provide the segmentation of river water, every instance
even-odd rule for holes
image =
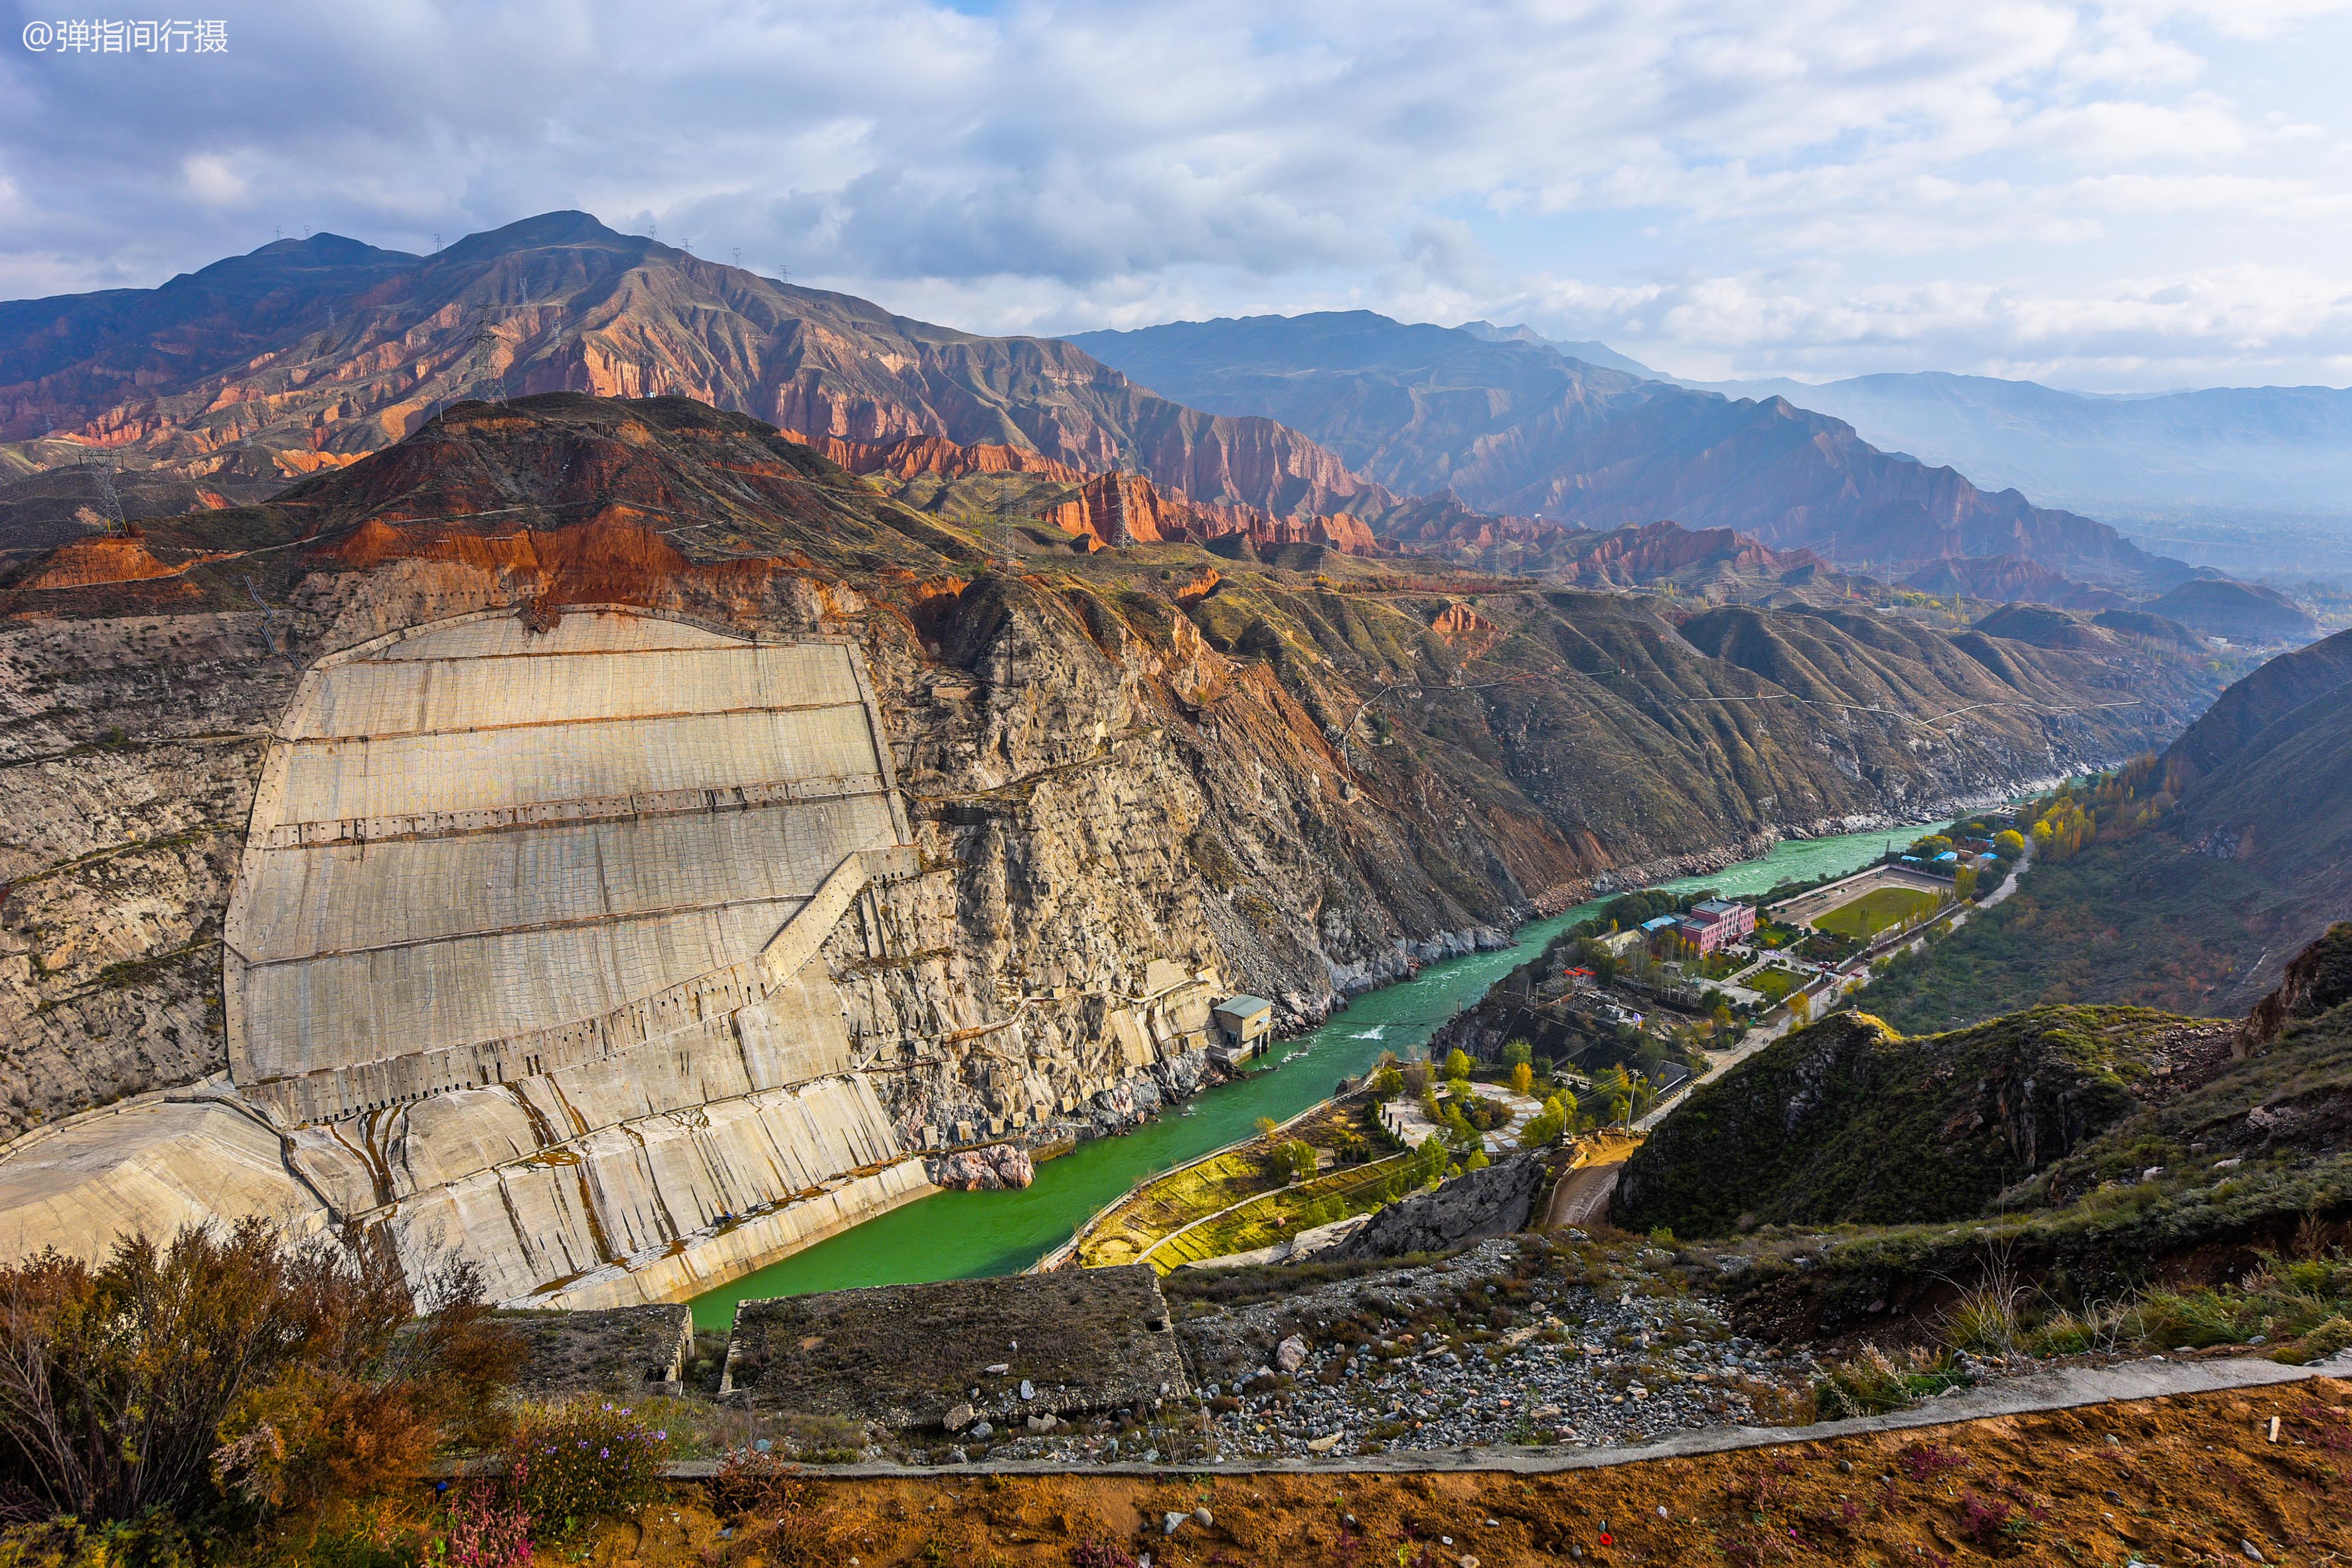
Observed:
[[[1087,1141],[1071,1153],[1038,1166],[1034,1184],[1022,1191],[943,1193],[914,1202],[694,1300],[698,1328],[725,1331],[740,1300],[865,1286],[999,1275],[1019,1271],[1066,1239],[1077,1226],[1145,1178],[1247,1135],[1260,1116],[1284,1121],[1333,1094],[1339,1078],[1361,1074],[1386,1049],[1406,1056],[1559,931],[1596,912],[1606,900],[1595,900],[1518,929],[1509,948],[1471,954],[1428,965],[1409,980],[1360,995],[1314,1033],[1276,1044],[1264,1067],[1242,1080],[1211,1089],[1129,1134]],[[1756,894],[1779,884],[1855,868],[1940,823],[1902,829],[1780,843],[1768,857],[1657,885],[1678,891],[1711,889],[1728,894]]]

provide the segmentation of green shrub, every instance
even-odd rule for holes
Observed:
[[[1564,1118],[1556,1110],[1547,1110],[1532,1119],[1522,1128],[1518,1141],[1521,1148],[1529,1150],[1539,1149],[1557,1142],[1564,1128]]]
[[[1915,1348],[1903,1352],[1900,1360],[1866,1341],[1852,1359],[1831,1364],[1814,1387],[1817,1410],[1823,1420],[1886,1413],[1913,1405],[1963,1381],[1944,1352]]]
[[[2337,1314],[2316,1325],[2302,1337],[2299,1343],[2279,1352],[2274,1359],[2289,1364],[2305,1364],[2328,1357],[2352,1346],[2352,1320]]]
[[[667,1430],[649,1427],[629,1408],[589,1397],[542,1409],[523,1419],[509,1449],[509,1483],[515,1500],[535,1522],[566,1533],[593,1520],[631,1513],[658,1497],[670,1446]]]
[[[2160,1349],[2187,1349],[2242,1342],[2247,1335],[2239,1325],[2240,1305],[2221,1292],[2207,1289],[2188,1293],[2161,1289],[2149,1291],[2138,1301],[2137,1321],[2141,1339]]]

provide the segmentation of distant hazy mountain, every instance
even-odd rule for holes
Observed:
[[[2307,641],[2318,634],[2320,626],[2294,601],[2268,587],[2229,581],[2207,579],[2187,582],[2140,607],[2150,613],[2164,616],[2194,629],[2224,637],[2235,642],[2263,645]]]
[[[1738,399],[1784,398],[1794,405],[1845,421],[1865,441],[1884,451],[1956,468],[1987,489],[2014,488],[2046,506],[2072,509],[2120,526],[2140,544],[2242,573],[2352,569],[2352,391],[2321,386],[2220,388],[2124,395],[2077,394],[2032,383],[1943,373],[1882,374],[1812,384],[1784,377],[1700,382],[1652,369],[1598,342],[1549,340],[1528,326],[1471,321],[1461,328],[1486,339],[1545,344],[1574,359]]]
[[[1551,348],[1569,358],[1650,380],[1671,381],[1675,379],[1613,350],[1598,341],[1570,341],[1547,338],[1523,324],[1502,328],[1482,320],[1465,322],[1457,329],[1490,342],[1523,342]]]
[[[2231,568],[2289,570],[2313,564],[2306,544],[2315,542],[2352,562],[2352,391],[2318,386],[2220,388],[2117,398],[2071,393],[2028,382],[1930,373],[1869,375],[1812,386],[1783,379],[1686,384],[1739,397],[1783,396],[1795,405],[1845,420],[1868,442],[1958,468],[1984,485],[2018,488],[2047,504],[2076,509]],[[2249,531],[2239,538],[2209,525],[2235,522]]]
[[[1777,550],[1804,548],[1839,564],[1898,575],[1943,558],[2011,556],[2036,562],[2071,578],[2150,595],[2192,575],[2189,567],[2143,552],[2099,521],[2032,505],[2020,492],[1985,492],[1959,473],[1875,449],[1846,425],[1778,399],[1731,399],[1574,357],[1525,330],[1409,325],[1363,311],[1168,324],[1135,331],[1079,333],[1070,340],[1159,394],[1215,413],[1269,416],[1336,450],[1353,469],[1395,490],[1423,494],[1449,489],[1475,508],[1604,530],[1669,518],[1693,529],[1734,528]]]

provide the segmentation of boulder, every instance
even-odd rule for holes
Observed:
[[[2290,1024],[2315,1017],[2352,998],[2352,922],[2336,922],[2289,963],[2280,986],[2258,1003],[2242,1025],[2233,1054],[2246,1056],[2276,1039]]]
[[[1006,1142],[933,1157],[926,1162],[926,1177],[933,1185],[955,1191],[989,1191],[1027,1188],[1034,1180],[1034,1162],[1026,1150]]]
[[[1433,1192],[1413,1194],[1379,1210],[1366,1225],[1323,1255],[1328,1259],[1367,1258],[1444,1250],[1523,1230],[1549,1186],[1549,1168],[1534,1155],[1521,1154],[1449,1181]]]
[[[1273,1362],[1274,1368],[1283,1373],[1295,1373],[1307,1358],[1308,1348],[1301,1337],[1294,1335],[1282,1340],[1276,1352]]]

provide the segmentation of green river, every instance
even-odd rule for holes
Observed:
[[[698,1328],[726,1330],[739,1300],[864,1286],[997,1275],[1019,1271],[1068,1237],[1076,1228],[1142,1180],[1248,1134],[1260,1116],[1285,1121],[1333,1094],[1338,1079],[1362,1073],[1385,1049],[1406,1056],[1559,931],[1599,910],[1602,900],[1519,928],[1511,947],[1434,963],[1406,981],[1362,994],[1309,1035],[1277,1043],[1264,1067],[1237,1082],[1220,1086],[1125,1135],[1094,1140],[1039,1167],[1027,1190],[940,1194],[914,1202],[693,1300]],[[1938,823],[1904,829],[1780,843],[1769,857],[1659,885],[1677,891],[1710,888],[1730,894],[1761,893],[1776,884],[1853,868]],[[1286,1065],[1281,1057],[1299,1050],[1307,1053]]]

